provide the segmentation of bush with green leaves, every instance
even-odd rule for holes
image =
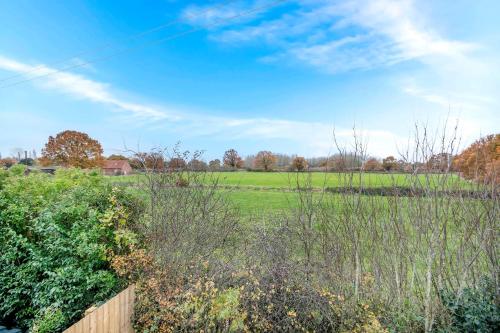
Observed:
[[[116,253],[126,253],[128,246],[134,243],[134,235],[128,228],[129,221],[134,219],[137,207],[130,195],[109,186],[99,174],[73,170],[62,170],[54,176],[36,173],[24,176],[22,172],[15,170],[4,177],[0,191],[0,294],[0,319],[37,332],[51,331],[56,332],[61,331],[80,318],[85,310],[93,304],[103,302],[123,287],[122,283],[110,267],[110,261]]]
[[[442,302],[451,318],[450,330],[453,332],[500,332],[500,305],[494,284],[491,279],[483,278],[477,288],[466,288],[460,293],[448,291],[442,291],[440,294]]]

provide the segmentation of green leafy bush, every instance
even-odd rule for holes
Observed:
[[[129,219],[133,217],[134,211],[133,201],[124,193],[108,186],[98,174],[86,174],[76,170],[65,170],[54,176],[39,174],[24,176],[12,172],[4,180],[0,195],[0,302],[0,319],[11,321],[24,328],[30,328],[38,332],[55,332],[60,331],[81,317],[83,311],[93,304],[105,301],[122,287],[120,280],[111,269],[109,264],[114,254],[126,252],[128,246],[134,242],[133,234],[127,229]]]
[[[66,320],[60,308],[49,307],[42,312],[34,321],[31,331],[34,333],[47,333],[56,332],[64,329],[64,327]]]
[[[19,176],[23,174],[24,174],[25,170],[26,170],[26,166],[22,164],[14,164],[9,170],[9,172],[13,175]]]
[[[440,293],[441,299],[451,318],[451,327],[453,332],[500,332],[500,307],[494,285],[490,279],[483,279],[477,288],[466,288],[460,293],[445,291]]]

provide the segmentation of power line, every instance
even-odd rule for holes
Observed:
[[[121,40],[132,40],[140,38],[147,35],[164,29],[184,21],[180,18],[175,19],[145,31],[133,34]],[[117,49],[115,48],[110,48],[116,43],[110,42],[96,47],[79,52],[71,57],[68,57],[64,59],[47,64],[51,66],[65,63],[83,55],[90,53],[94,51],[99,51],[109,49]],[[195,15],[189,15],[193,18],[200,17],[214,10],[227,5],[230,3],[237,1],[238,0],[226,0],[219,4],[206,9]],[[44,65],[39,65],[29,70],[18,74],[5,77],[4,78],[0,78],[0,82],[8,81],[15,78],[24,76],[31,73],[38,71],[44,67]]]
[[[27,82],[59,73],[72,69],[82,67],[97,62],[106,60],[127,52],[147,46],[158,44],[175,39],[216,26],[221,23],[243,17],[265,9],[270,8],[284,2],[289,0],[277,0],[265,5],[258,6],[246,11],[241,12],[232,16],[222,19],[217,19],[214,23],[199,27],[198,27],[182,32],[157,40],[143,43],[134,47],[126,48],[113,54],[70,66],[55,70],[51,72],[41,75],[32,77],[25,80],[18,81],[11,84],[0,86],[0,89],[10,87]]]

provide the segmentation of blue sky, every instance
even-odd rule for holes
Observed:
[[[482,135],[500,131],[500,26],[497,15],[500,11],[500,1],[484,1],[293,0],[179,1],[160,0],[154,1],[0,0],[0,152],[6,157],[14,148],[41,149],[49,136],[66,129],[84,131],[101,142],[107,155],[128,148],[146,150],[154,146],[171,146],[180,141],[185,149],[206,151],[205,158],[219,157],[227,148],[236,148],[243,156],[262,150],[311,156],[333,152],[332,135],[333,129],[341,142],[348,144],[354,124],[368,143],[368,150],[375,156],[394,154],[405,144],[415,122],[425,123],[432,127],[441,126],[447,119],[453,124],[458,120],[464,145]]]

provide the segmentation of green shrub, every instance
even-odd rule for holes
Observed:
[[[9,170],[9,171],[12,175],[17,176],[23,175],[26,170],[26,165],[20,164],[14,164]]]
[[[42,312],[35,320],[32,327],[31,332],[34,333],[50,333],[62,330],[65,326],[67,319],[65,318],[61,309],[53,307],[49,307]]]
[[[0,190],[2,189],[5,182],[8,176],[8,171],[4,170],[5,169],[0,168]]]
[[[65,170],[54,177],[42,174],[23,176],[12,173],[4,180],[4,185],[0,192],[0,284],[0,319],[9,320],[24,328],[36,328],[38,332],[58,332],[80,318],[82,314],[90,305],[104,301],[122,288],[121,282],[110,267],[110,261],[115,253],[123,253],[134,240],[133,234],[127,229],[129,220],[134,213],[133,200],[124,193],[108,186],[99,175],[86,174],[77,170],[69,171]]]
[[[451,327],[454,332],[500,332],[500,309],[498,297],[494,285],[491,280],[484,278],[477,288],[466,288],[459,294],[455,292],[443,291],[440,294],[442,303],[448,311],[451,318]]]

